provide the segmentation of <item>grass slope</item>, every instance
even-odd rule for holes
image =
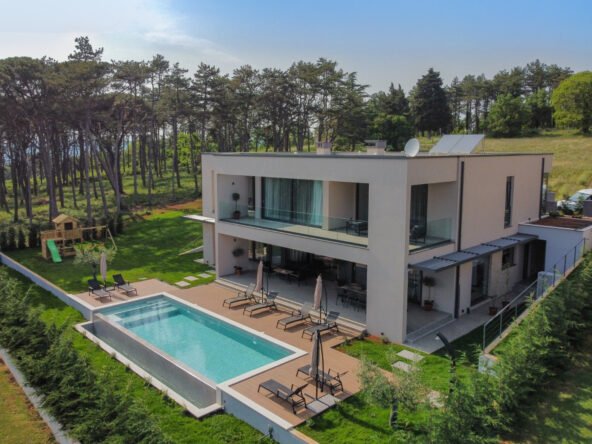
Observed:
[[[157,278],[169,283],[177,282],[187,275],[198,275],[209,268],[193,261],[201,256],[194,254],[179,256],[179,253],[200,245],[202,240],[202,224],[182,218],[184,212],[189,210],[174,210],[153,214],[140,221],[129,224],[123,234],[116,237],[117,253],[108,270],[109,280],[112,274],[121,273],[127,280],[136,281],[142,278]],[[9,252],[11,257],[70,293],[79,293],[87,289],[86,281],[93,275],[89,265],[74,264],[73,258],[65,258],[62,263],[54,263],[43,259],[38,248]],[[211,281],[213,277],[195,281],[196,285]]]
[[[49,429],[33,408],[29,403],[25,395],[13,379],[8,369],[2,361],[0,361],[0,441],[5,444],[20,444],[24,443],[33,444],[42,444],[55,442]]]
[[[146,408],[166,435],[176,443],[261,443],[262,435],[245,423],[228,414],[217,414],[198,420],[185,413],[181,407],[165,398],[163,394],[153,388],[143,380],[107,354],[92,342],[86,339],[72,328],[68,328],[67,333],[72,340],[77,351],[88,360],[97,372],[108,375],[109,382],[116,391],[127,391]],[[29,286],[30,282],[16,272],[6,269],[10,276],[20,281],[23,289],[23,295],[26,294],[30,305],[40,310],[42,319],[46,324],[70,327],[83,321],[81,314],[72,308],[66,305],[49,293],[34,285]]]
[[[521,428],[515,432],[512,438],[513,442],[540,444],[553,443],[576,444],[588,442],[592,442],[592,332],[569,370],[559,375],[549,386],[538,392],[529,406],[525,406],[528,418]]]

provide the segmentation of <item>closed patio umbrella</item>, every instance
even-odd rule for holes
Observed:
[[[316,388],[315,392],[315,396],[318,400],[318,390],[320,384],[322,389],[323,384],[323,380],[322,376],[324,372],[324,359],[322,347],[322,341],[321,334],[317,330],[313,337],[313,347],[311,353],[311,366],[309,376],[315,380],[315,384]]]
[[[316,281],[316,285],[314,293],[313,305],[314,309],[318,309],[319,311],[319,317],[322,321],[321,311],[322,301],[322,278],[320,274],[319,275]]]
[[[102,252],[100,258],[99,267],[100,273],[104,283],[104,285],[106,285],[107,275],[107,256],[105,252]]]
[[[256,284],[255,291],[260,292],[263,288],[263,262],[264,261],[260,260],[257,271]]]

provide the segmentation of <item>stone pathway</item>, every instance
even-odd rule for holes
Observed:
[[[188,276],[184,277],[184,280],[189,282],[193,282],[198,280],[198,278],[194,276]]]
[[[207,273],[200,273],[198,276],[202,278],[210,278],[211,276],[211,274]]]
[[[185,288],[190,286],[190,283],[189,283],[185,281],[179,281],[175,283],[176,286],[181,288]]]
[[[410,361],[415,362],[419,362],[425,357],[423,356],[415,353],[408,350],[402,350],[396,354],[399,356]]]
[[[392,364],[393,368],[409,373],[412,369],[413,367],[409,364],[402,361],[396,361],[396,362]]]

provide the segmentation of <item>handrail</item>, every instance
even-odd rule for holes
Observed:
[[[539,277],[514,298],[493,317],[483,324],[483,340],[482,345],[484,349],[492,342],[501,336],[505,330],[509,327],[520,314],[528,308],[521,303],[526,300],[528,296],[533,296],[533,300],[539,299],[540,297],[545,295],[546,290],[550,287],[554,287],[567,273],[577,265],[577,261],[586,253],[586,239],[582,239],[572,247],[568,249],[564,255],[555,263],[552,266],[545,269],[545,273],[552,273],[552,281],[547,281],[547,276]],[[495,326],[495,334],[488,342],[488,331],[491,331],[491,325]]]

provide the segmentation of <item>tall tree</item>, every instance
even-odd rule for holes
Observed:
[[[446,93],[443,87],[443,83],[439,73],[431,67],[426,74],[419,79],[411,95],[411,108],[417,130],[423,133],[426,131],[431,135],[432,132],[437,132],[446,131],[450,128],[451,122],[451,114]]]

